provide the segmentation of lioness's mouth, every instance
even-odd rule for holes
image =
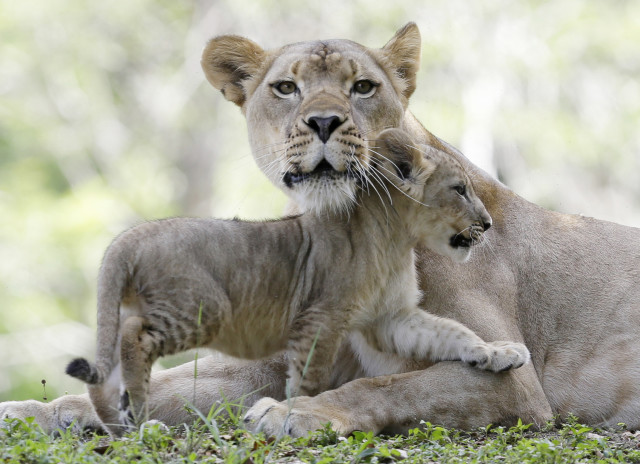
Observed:
[[[325,158],[316,167],[314,170],[307,173],[298,173],[288,172],[284,174],[283,181],[287,187],[292,188],[292,186],[312,178],[328,178],[335,179],[348,176],[348,172],[337,172]]]

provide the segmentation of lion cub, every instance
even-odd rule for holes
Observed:
[[[486,342],[460,323],[431,315],[417,306],[419,296],[412,248],[421,244],[461,262],[468,258],[471,246],[478,242],[492,222],[461,166],[454,159],[432,147],[423,145],[421,153],[403,131],[391,128],[380,135],[369,172],[361,171],[362,187],[352,211],[317,213],[265,222],[177,218],[146,223],[133,228],[116,238],[105,254],[98,281],[98,340],[96,364],[80,358],[68,364],[67,373],[88,383],[90,395],[99,416],[116,436],[123,428],[148,417],[147,402],[151,365],[158,357],[203,345],[240,358],[262,358],[283,350],[288,350],[290,387],[294,394],[313,395],[327,388],[332,366],[341,343],[350,342],[366,366],[368,352],[384,352],[421,360],[460,360],[482,369],[500,371],[519,367],[529,360],[529,352],[522,343]],[[301,375],[310,356],[307,372]]]

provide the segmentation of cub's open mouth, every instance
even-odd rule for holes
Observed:
[[[484,239],[484,235],[476,231],[472,231],[471,235],[472,236],[468,238],[462,235],[461,233],[451,236],[450,241],[450,246],[454,248],[468,248],[473,247],[482,243]]]
[[[470,238],[465,237],[461,234],[456,234],[450,237],[450,246],[454,248],[468,248],[475,244],[474,243]]]
[[[348,172],[337,172],[326,159],[323,159],[316,167],[313,171],[306,173],[298,173],[288,172],[284,174],[283,181],[287,187],[292,188],[292,186],[312,178],[324,178],[335,179],[348,176]]]

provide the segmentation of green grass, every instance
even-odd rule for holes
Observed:
[[[115,462],[160,463],[219,462],[255,464],[270,462],[343,463],[386,463],[399,462],[428,463],[432,462],[449,463],[499,462],[510,463],[594,463],[640,462],[640,450],[635,434],[621,430],[600,430],[584,426],[572,421],[559,427],[537,432],[530,431],[529,426],[520,424],[512,428],[494,427],[468,432],[451,430],[425,423],[422,428],[413,430],[406,436],[374,436],[370,433],[357,432],[346,438],[339,437],[327,427],[304,438],[274,440],[250,433],[240,427],[237,417],[220,419],[217,423],[209,417],[201,416],[200,422],[188,427],[167,428],[160,425],[147,426],[112,443],[105,436],[93,435],[79,436],[65,431],[55,438],[45,434],[33,421],[5,420],[4,429],[0,429],[0,463]]]

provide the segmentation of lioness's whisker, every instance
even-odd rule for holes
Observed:
[[[266,164],[262,169],[264,170],[269,169],[273,166],[275,165],[279,165],[281,162],[281,160],[279,159],[274,159]]]
[[[287,143],[286,141],[279,141],[271,144],[267,144],[260,147],[257,147],[255,151],[257,152],[279,146],[285,147]]]
[[[389,180],[373,166],[371,166],[370,171],[374,178],[381,187],[382,188],[383,188],[389,199],[390,205],[394,204],[393,203],[391,195],[386,185],[385,184],[384,180]]]
[[[420,201],[405,192],[401,189],[393,182],[388,178],[376,167],[370,165],[370,169],[377,172],[390,182],[388,183],[403,195],[415,202],[423,206],[427,207],[431,207],[431,206]],[[399,176],[383,166],[379,166],[383,169],[395,177],[401,180]]]
[[[287,148],[280,148],[282,149],[274,150],[270,150],[263,154],[259,156],[254,156],[254,159],[257,161],[261,159],[269,156],[273,156],[278,155],[281,153],[285,153],[286,149]]]
[[[362,188],[363,183],[366,187],[367,194],[369,194],[369,184],[370,182],[368,178],[366,169],[363,163],[355,154],[355,148],[351,146],[351,154],[353,157],[353,159],[349,166],[350,168],[354,163],[356,168],[355,173],[359,181],[361,188]],[[366,155],[366,153],[363,154]]]
[[[390,125],[388,125],[378,128],[373,128],[369,130],[365,131],[362,131],[361,134],[363,136],[372,132],[379,133],[386,129],[392,128],[394,126]]]
[[[279,163],[273,163],[268,167],[263,169],[263,172],[269,177],[276,174],[280,169],[280,167]],[[285,175],[286,171],[287,170],[283,170],[282,175],[283,176]]]
[[[386,160],[387,161],[394,167],[399,171],[400,171],[399,167],[390,159],[377,151],[370,148],[368,150],[374,153],[382,159]],[[397,178],[401,178],[397,175],[396,176]],[[390,173],[392,172],[390,171],[389,171]]]
[[[373,182],[370,179],[368,175],[366,175],[366,172],[363,172],[367,185],[371,185],[371,186],[374,190],[379,198],[384,209],[386,215],[388,220],[388,214],[385,203],[380,193]],[[392,203],[390,193],[386,188],[382,182],[378,181],[383,188],[385,189],[390,201],[390,205]],[[361,168],[364,169],[364,167],[361,162],[357,160]],[[367,192],[369,192],[368,190],[367,188]]]

